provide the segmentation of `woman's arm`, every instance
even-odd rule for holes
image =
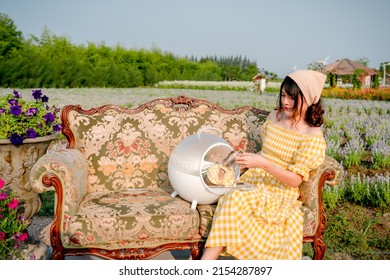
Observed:
[[[293,172],[289,170],[284,169],[275,165],[270,161],[262,156],[258,154],[248,153],[242,153],[237,156],[236,161],[238,165],[242,168],[260,168],[266,171],[278,179],[283,183],[292,187],[297,187],[301,184],[303,180],[302,176]]]

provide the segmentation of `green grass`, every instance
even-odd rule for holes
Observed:
[[[379,260],[390,259],[390,218],[389,220],[390,207],[383,208],[369,207],[359,205],[348,202],[344,202],[334,209],[327,211],[328,223],[324,238],[327,249],[325,259],[342,259]]]
[[[53,191],[48,191],[39,195],[42,201],[42,206],[39,211],[38,210],[37,216],[49,217],[53,217],[54,215],[54,210],[55,202],[54,204],[55,198],[54,200],[55,192]]]

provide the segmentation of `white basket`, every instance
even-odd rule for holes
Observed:
[[[172,196],[178,195],[184,199],[192,203],[191,209],[195,209],[197,204],[211,204],[216,202],[220,196],[230,191],[232,188],[218,187],[210,187],[204,182],[202,173],[207,166],[223,159],[233,150],[229,143],[220,136],[205,132],[205,130],[214,128],[207,127],[201,129],[195,134],[184,138],[174,149],[169,159],[168,166],[168,176],[173,188],[175,191]],[[238,180],[239,174],[239,169],[237,165],[235,167]]]

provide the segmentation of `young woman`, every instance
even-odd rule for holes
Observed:
[[[239,181],[256,186],[251,190],[233,190],[219,199],[212,226],[203,254],[202,259],[217,259],[219,255],[229,255],[239,259],[302,259],[303,218],[300,209],[301,203],[298,199],[299,195],[299,186],[302,181],[307,181],[310,170],[317,168],[324,161],[326,144],[320,127],[323,122],[323,111],[321,103],[321,93],[326,79],[325,75],[315,71],[307,70],[299,70],[287,76],[282,83],[278,101],[278,108],[270,113],[261,130],[263,146],[259,154],[241,153],[236,160],[241,168],[249,168],[241,177]]]

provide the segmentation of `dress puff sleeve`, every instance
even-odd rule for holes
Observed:
[[[324,162],[325,156],[326,142],[322,135],[303,135],[302,141],[299,147],[295,153],[293,157],[292,163],[288,167],[289,170],[303,176],[303,181],[308,181],[310,171],[317,168]]]

